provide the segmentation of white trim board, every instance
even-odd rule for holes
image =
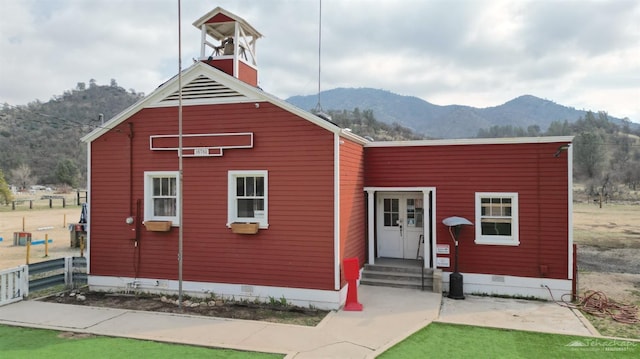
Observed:
[[[334,231],[333,235],[334,239],[334,289],[337,290],[340,288],[340,272],[342,255],[340,250],[341,248],[341,202],[340,162],[341,152],[340,147],[342,142],[338,134],[334,134],[334,179],[333,183],[334,191]]]
[[[534,297],[548,300],[552,300],[549,290],[550,289],[555,300],[560,300],[563,295],[572,293],[572,280],[568,279],[564,280],[560,279],[522,277],[503,275],[482,274],[470,273],[461,273],[463,276],[463,292],[466,294],[477,294],[500,295],[530,297]],[[452,272],[442,272],[443,291],[449,291],[449,276]],[[548,290],[545,286],[549,286]]]
[[[549,136],[547,137],[528,137],[506,138],[485,138],[463,139],[424,140],[400,141],[384,141],[370,142],[363,145],[366,147],[405,147],[428,146],[470,145],[482,145],[505,144],[525,144],[548,143],[569,143],[573,141],[573,136]]]

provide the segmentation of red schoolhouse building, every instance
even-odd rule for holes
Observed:
[[[379,268],[393,266],[419,268],[429,288],[448,291],[448,274],[454,270],[454,243],[443,218],[462,216],[474,224],[460,230],[458,267],[464,278],[464,292],[547,297],[571,292],[574,268],[571,223],[572,201],[572,153],[570,137],[555,137],[384,142],[369,141],[265,92],[257,86],[256,41],[263,36],[243,19],[218,7],[192,24],[201,31],[201,52],[197,62],[82,139],[88,146],[89,222],[88,226],[89,286],[95,290],[135,290],[176,293],[180,285],[189,295],[210,295],[254,299],[285,298],[288,302],[325,308],[339,308],[344,302],[347,291],[341,264],[345,258],[357,258],[362,267],[362,282],[402,286],[408,278],[376,277]]]

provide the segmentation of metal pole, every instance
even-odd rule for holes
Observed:
[[[181,49],[181,0],[178,0],[178,88],[179,86],[178,93],[178,137],[179,141],[178,146],[179,167],[178,190],[178,205],[177,205],[179,224],[178,253],[178,257],[179,307],[182,311],[183,291],[183,212],[182,205],[183,207],[182,193],[183,166],[182,145],[183,147],[182,128],[182,72]]]

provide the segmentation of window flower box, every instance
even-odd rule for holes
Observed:
[[[143,223],[147,231],[163,232],[167,232],[171,229],[172,223],[172,221],[171,221],[170,221],[148,220],[150,221],[144,221]]]
[[[231,223],[231,227],[232,233],[241,234],[257,234],[259,230],[259,223],[245,223],[233,222],[235,223]]]

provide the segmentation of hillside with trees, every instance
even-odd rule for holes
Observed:
[[[555,121],[551,123],[547,131],[542,131],[536,125],[523,128],[510,125],[502,126],[493,126],[487,129],[478,130],[478,137],[488,138],[505,137],[538,136],[574,136],[574,182],[582,184],[584,188],[583,194],[588,198],[595,199],[600,202],[610,199],[640,199],[637,194],[640,189],[640,131],[633,124],[626,120],[620,125],[610,120],[609,116],[604,112],[594,113],[590,111],[573,123],[566,121]]]
[[[19,188],[28,188],[32,185],[41,184],[75,187],[84,187],[86,182],[87,157],[86,145],[80,142],[80,138],[141,98],[143,94],[119,87],[114,79],[108,86],[98,85],[94,80],[90,80],[88,85],[80,81],[74,89],[66,91],[61,95],[55,96],[48,102],[35,101],[26,105],[14,106],[4,103],[0,108],[0,169],[3,173],[7,182]]]
[[[414,133],[411,129],[404,127],[397,123],[389,124],[378,121],[375,117],[372,110],[361,110],[357,107],[352,110],[331,110],[325,113],[330,116],[330,121],[342,128],[348,129],[358,135],[372,140],[381,141],[390,141],[411,140],[424,139],[424,136]]]

